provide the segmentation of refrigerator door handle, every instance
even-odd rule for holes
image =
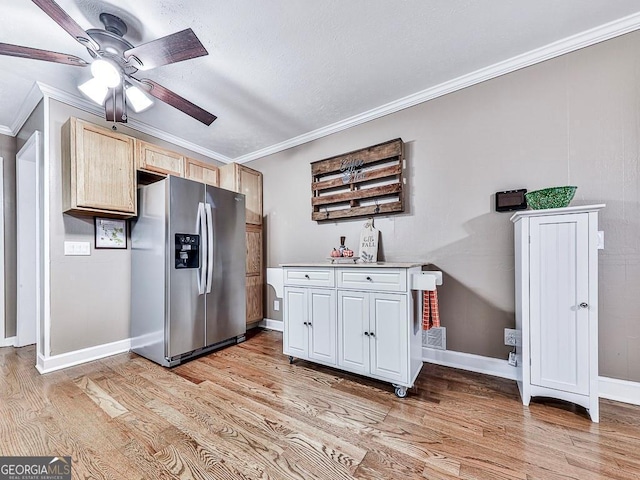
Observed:
[[[204,245],[207,245],[207,233],[205,211],[205,206],[203,202],[199,202],[198,206],[197,223],[199,222],[201,239],[201,248],[200,253],[201,259],[200,274],[198,278],[198,292],[200,296],[205,293],[205,286],[207,267],[207,250]]]
[[[212,288],[212,281],[214,264],[213,231],[213,224],[211,204],[207,203],[205,205],[207,224],[207,268],[208,274],[207,272],[206,294],[210,293]]]

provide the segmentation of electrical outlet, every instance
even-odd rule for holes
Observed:
[[[516,346],[518,343],[518,331],[515,329],[504,328],[504,344],[508,346]]]
[[[280,309],[280,301],[278,300],[274,300],[273,305],[274,312],[275,311],[279,311]]]
[[[517,358],[515,352],[510,352],[509,355],[508,360],[508,364],[515,367],[516,365],[517,367]]]

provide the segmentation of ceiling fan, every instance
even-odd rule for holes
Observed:
[[[168,89],[149,79],[133,77],[139,71],[145,71],[165,65],[207,55],[208,53],[191,28],[134,47],[123,37],[127,31],[127,27],[123,20],[109,13],[101,13],[99,17],[105,29],[90,29],[85,31],[53,0],[31,0],[77,41],[87,49],[92,59],[88,62],[79,57],[56,52],[15,45],[0,43],[0,55],[5,55],[46,61],[82,67],[90,66],[93,78],[78,87],[82,92],[97,103],[104,106],[107,121],[127,123],[127,104],[137,112],[147,109],[153,103],[146,94],[166,103],[207,125],[211,124],[217,117]]]

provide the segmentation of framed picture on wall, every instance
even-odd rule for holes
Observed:
[[[127,249],[127,241],[126,220],[122,219],[107,218],[95,217],[95,248],[120,249]]]

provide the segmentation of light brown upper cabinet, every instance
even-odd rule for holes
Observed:
[[[262,175],[260,172],[236,163],[231,163],[220,167],[220,187],[237,192],[242,193],[246,196],[246,224],[262,225]]]
[[[169,175],[184,177],[185,167],[185,157],[177,153],[140,140],[136,140],[136,168],[140,170]]]
[[[195,160],[187,157],[186,160],[186,178],[214,186],[219,186],[219,170],[216,166]]]
[[[62,126],[62,168],[63,212],[89,215],[96,214],[125,218],[137,215],[136,202],[136,184],[134,154],[134,138],[72,117]]]

